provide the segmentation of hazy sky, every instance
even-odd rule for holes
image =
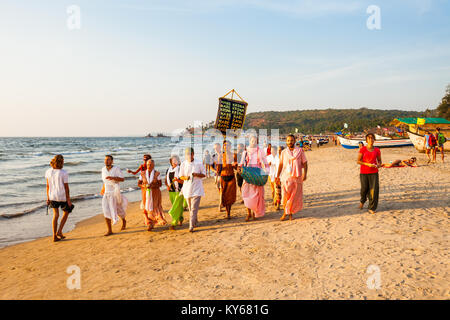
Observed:
[[[1,0],[0,5],[0,136],[103,136],[138,135],[158,131],[169,132],[197,121],[215,120],[218,98],[234,87],[249,104],[248,111],[326,108],[372,108],[418,110],[437,106],[450,79],[450,0],[432,0],[349,1],[341,0],[146,0],[93,0],[49,1]],[[369,30],[366,25],[368,5],[377,5],[381,10],[381,30]],[[66,10],[71,4],[80,7],[81,29],[70,30],[67,26],[69,15]]]

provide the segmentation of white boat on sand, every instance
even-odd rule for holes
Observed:
[[[394,147],[398,147],[413,146],[413,144],[410,139],[388,139],[384,140],[377,140],[374,142],[374,146],[380,148]],[[366,143],[364,139],[349,139],[339,136],[338,137],[339,141],[342,147],[346,148],[347,149],[355,149],[359,147],[359,143],[362,142],[366,145]]]

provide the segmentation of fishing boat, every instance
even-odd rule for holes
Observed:
[[[439,126],[441,133],[448,139],[444,144],[444,148],[445,152],[449,152],[450,148],[450,121],[442,118],[421,118],[419,122],[417,118],[397,118],[390,123],[397,127],[402,128],[408,135],[415,148],[421,153],[425,152],[425,146],[424,144],[425,140],[424,136],[427,131],[433,134]]]
[[[413,144],[410,139],[389,139],[385,140],[377,140],[374,142],[374,146],[380,148],[394,147],[398,147],[413,146]],[[359,147],[359,142],[363,142],[365,146],[367,144],[365,140],[363,139],[349,139],[339,136],[338,137],[339,141],[342,147],[346,148],[347,149],[355,149]]]

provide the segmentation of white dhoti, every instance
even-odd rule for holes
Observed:
[[[111,219],[112,223],[115,224],[119,221],[119,217],[125,218],[126,214],[126,210],[128,203],[127,198],[121,194],[116,192],[105,192],[102,201],[102,205],[103,213],[105,218]]]

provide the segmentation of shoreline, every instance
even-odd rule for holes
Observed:
[[[120,223],[113,227],[115,234],[108,237],[102,236],[106,230],[102,213],[78,222],[73,230],[66,233],[67,240],[54,243],[47,237],[5,247],[0,249],[0,299],[285,299],[450,299],[448,268],[448,237],[450,200],[446,196],[450,191],[450,167],[449,163],[415,168],[400,168],[382,169],[380,180],[380,209],[374,216],[357,209],[359,197],[359,175],[355,152],[332,146],[305,153],[309,163],[308,178],[304,185],[304,210],[294,215],[294,221],[279,222],[282,211],[276,212],[270,204],[270,186],[265,188],[266,216],[256,221],[245,222],[245,210],[239,194],[229,220],[225,220],[225,212],[218,213],[218,194],[211,178],[204,180],[206,196],[201,200],[199,215],[200,227],[192,234],[188,232],[188,212],[184,212],[185,222],[182,227],[170,232],[168,226],[156,227],[151,233],[145,230],[139,201],[130,203],[127,212],[127,229],[119,233]],[[70,290],[65,286],[69,275],[66,271],[70,265],[80,266],[82,279],[81,290]],[[377,265],[381,271],[381,289],[373,290],[367,288],[367,267]],[[383,162],[410,155],[410,149],[381,149]],[[165,216],[170,223],[168,192],[164,189],[162,197]],[[414,154],[423,165],[425,156]]]

